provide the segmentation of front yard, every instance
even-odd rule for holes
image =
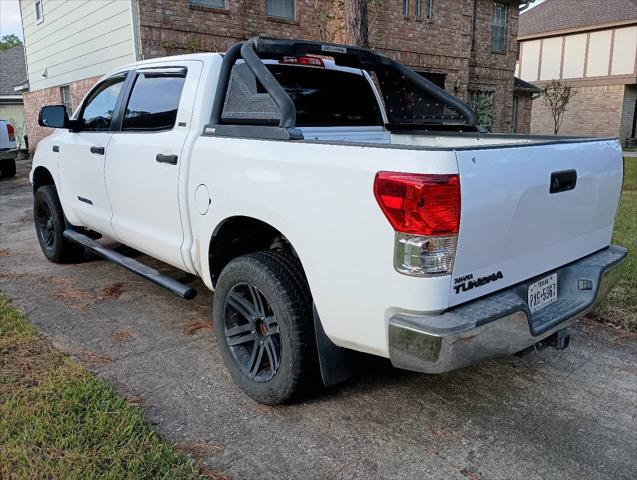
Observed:
[[[622,197],[619,211],[617,217],[613,242],[628,248],[629,254],[623,279],[610,294],[607,300],[600,305],[592,314],[593,318],[608,324],[621,328],[637,332],[637,158],[625,158],[625,174]]]
[[[0,453],[0,479],[61,478],[130,478],[203,479],[193,462],[157,436],[144,420],[141,410],[113,392],[110,386],[93,376],[71,358],[55,350],[13,306],[0,294]]]

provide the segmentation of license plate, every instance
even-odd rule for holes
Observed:
[[[557,274],[552,274],[528,286],[528,305],[531,313],[535,312],[557,301]]]

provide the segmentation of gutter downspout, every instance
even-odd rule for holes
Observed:
[[[135,61],[139,61],[143,59],[142,58],[140,47],[139,26],[139,17],[137,9],[137,0],[130,0],[131,14],[131,28],[133,43],[133,52]]]

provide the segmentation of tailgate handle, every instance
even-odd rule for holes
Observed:
[[[568,170],[564,171],[554,172],[551,174],[550,189],[550,194],[557,193],[572,190],[576,187],[577,179],[577,174],[576,170]]]
[[[171,155],[157,154],[156,157],[156,161],[160,163],[164,163],[172,165],[177,165],[178,157],[177,155]]]

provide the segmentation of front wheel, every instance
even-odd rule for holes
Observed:
[[[221,273],[215,289],[213,315],[217,340],[223,360],[230,374],[243,391],[259,402],[273,405],[287,402],[300,392],[307,382],[315,378],[318,362],[309,289],[297,261],[283,253],[268,251],[240,257],[230,262]]]
[[[41,187],[36,191],[34,199],[34,219],[38,241],[45,256],[49,260],[55,263],[70,263],[80,260],[84,254],[83,248],[73,243],[64,237],[63,233],[66,227],[64,215],[55,187],[50,185],[46,185]]]

